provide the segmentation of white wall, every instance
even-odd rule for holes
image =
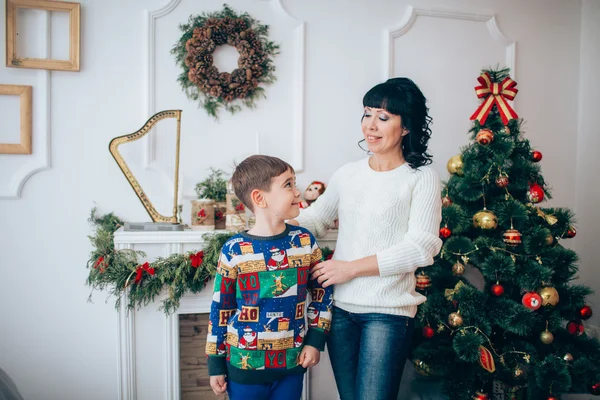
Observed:
[[[600,286],[600,276],[597,269],[598,262],[594,249],[599,231],[600,221],[600,215],[597,208],[600,203],[600,191],[598,173],[600,162],[596,154],[600,146],[599,128],[600,124],[600,116],[596,109],[600,103],[600,79],[597,73],[597,68],[600,63],[600,2],[592,0],[582,0],[582,18],[580,64],[579,121],[576,158],[577,176],[576,208],[578,224],[578,229],[574,247],[580,257],[580,282],[590,286],[599,292]],[[596,326],[600,320],[600,292],[590,297],[590,305],[599,312],[595,314],[591,321]]]
[[[473,14],[495,15],[498,27],[509,42],[516,41],[517,112],[527,120],[526,130],[534,146],[544,153],[543,171],[555,194],[549,205],[573,207],[579,213],[578,236],[574,242],[581,257],[581,277],[596,289],[600,288],[592,243],[598,234],[596,160],[598,116],[593,107],[598,104],[598,79],[593,72],[599,60],[599,3],[589,0],[568,2],[557,0],[508,1],[354,0],[283,0],[284,7],[297,21],[284,16],[275,0],[229,1],[234,8],[248,11],[272,27],[272,36],[283,48],[276,60],[279,81],[267,89],[268,99],[260,102],[256,111],[245,111],[233,117],[223,114],[220,125],[213,122],[182,95],[175,81],[177,70],[168,50],[177,34],[176,25],[190,13],[219,8],[222,2],[184,0],[170,13],[156,20],[154,110],[148,97],[146,10],[157,10],[168,3],[164,0],[86,0],[82,2],[81,73],[8,69],[0,65],[0,83],[34,85],[34,154],[30,156],[0,155],[0,194],[10,194],[21,171],[50,166],[23,182],[20,198],[0,199],[0,366],[13,377],[27,399],[115,399],[117,395],[116,315],[112,299],[105,303],[105,294],[95,294],[93,305],[86,302],[89,291],[83,284],[88,273],[84,267],[90,250],[88,216],[94,204],[103,212],[113,211],[130,222],[149,219],[106,148],[110,138],[139,129],[152,112],[168,108],[183,108],[182,168],[185,196],[211,165],[226,167],[255,150],[255,134],[260,131],[262,151],[292,159],[303,149],[292,145],[294,130],[296,56],[293,38],[299,23],[306,23],[304,96],[305,170],[297,176],[301,189],[312,180],[327,180],[341,164],[364,156],[355,144],[360,138],[361,99],[364,92],[384,78],[384,29],[399,27],[410,5],[420,9],[445,8]],[[413,76],[430,100],[435,123],[431,145],[437,171],[446,179],[445,160],[467,142],[468,119],[477,103],[472,89],[483,63],[504,62],[504,48],[491,34],[485,23],[464,19],[419,17],[411,29],[393,43],[397,55],[392,61],[394,73]],[[323,366],[313,377],[313,399],[336,399],[332,377]],[[167,205],[170,188],[152,185],[153,202]],[[159,147],[155,168],[168,171],[171,157]],[[44,32],[32,21],[35,42],[44,52]],[[145,171],[137,166],[146,181],[158,181],[156,172]],[[0,108],[0,122],[15,113]],[[233,148],[234,156],[223,156],[224,147]],[[0,29],[0,47],[4,47],[4,29]],[[169,129],[162,129],[162,140],[169,137]],[[456,51],[448,55],[448,45]],[[448,88],[457,89],[455,97]]]

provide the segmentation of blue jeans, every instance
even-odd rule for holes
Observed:
[[[255,385],[249,384],[242,384],[231,381],[227,381],[227,391],[230,400],[299,400],[302,394],[304,373],[289,375],[284,378],[269,384],[259,384]]]
[[[414,319],[402,316],[374,313],[357,314],[348,312],[337,307],[333,307],[332,323],[327,345],[336,383],[341,400],[396,400],[398,394],[406,357],[409,349],[414,328]]]

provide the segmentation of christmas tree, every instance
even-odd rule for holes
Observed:
[[[518,90],[507,69],[482,71],[475,94],[483,101],[472,117],[471,143],[462,149],[461,154],[451,158],[447,166],[451,175],[442,192],[443,216],[440,232],[444,245],[432,266],[417,272],[417,288],[428,298],[419,308],[411,358],[418,372],[436,377],[442,381],[444,392],[452,399],[558,399],[562,393],[572,392],[600,394],[600,346],[598,341],[586,334],[583,321],[592,316],[592,309],[584,302],[591,289],[574,283],[578,269],[576,252],[562,246],[561,241],[575,236],[574,215],[569,209],[540,207],[540,203],[551,196],[540,170],[541,153],[533,150],[521,130],[522,122],[507,100],[513,100]]]

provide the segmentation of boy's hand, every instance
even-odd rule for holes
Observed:
[[[227,387],[227,383],[225,379],[225,375],[217,375],[215,376],[210,376],[210,385],[213,391],[216,395],[219,395],[225,392]]]
[[[311,367],[319,363],[320,359],[320,351],[314,347],[307,345],[306,344],[300,354],[299,359],[301,363],[302,367],[307,368]]]

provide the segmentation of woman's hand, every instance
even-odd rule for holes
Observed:
[[[352,273],[351,262],[335,260],[328,260],[315,265],[311,270],[311,278],[314,279],[316,278],[321,285],[325,287],[335,284],[345,283],[354,278]]]

